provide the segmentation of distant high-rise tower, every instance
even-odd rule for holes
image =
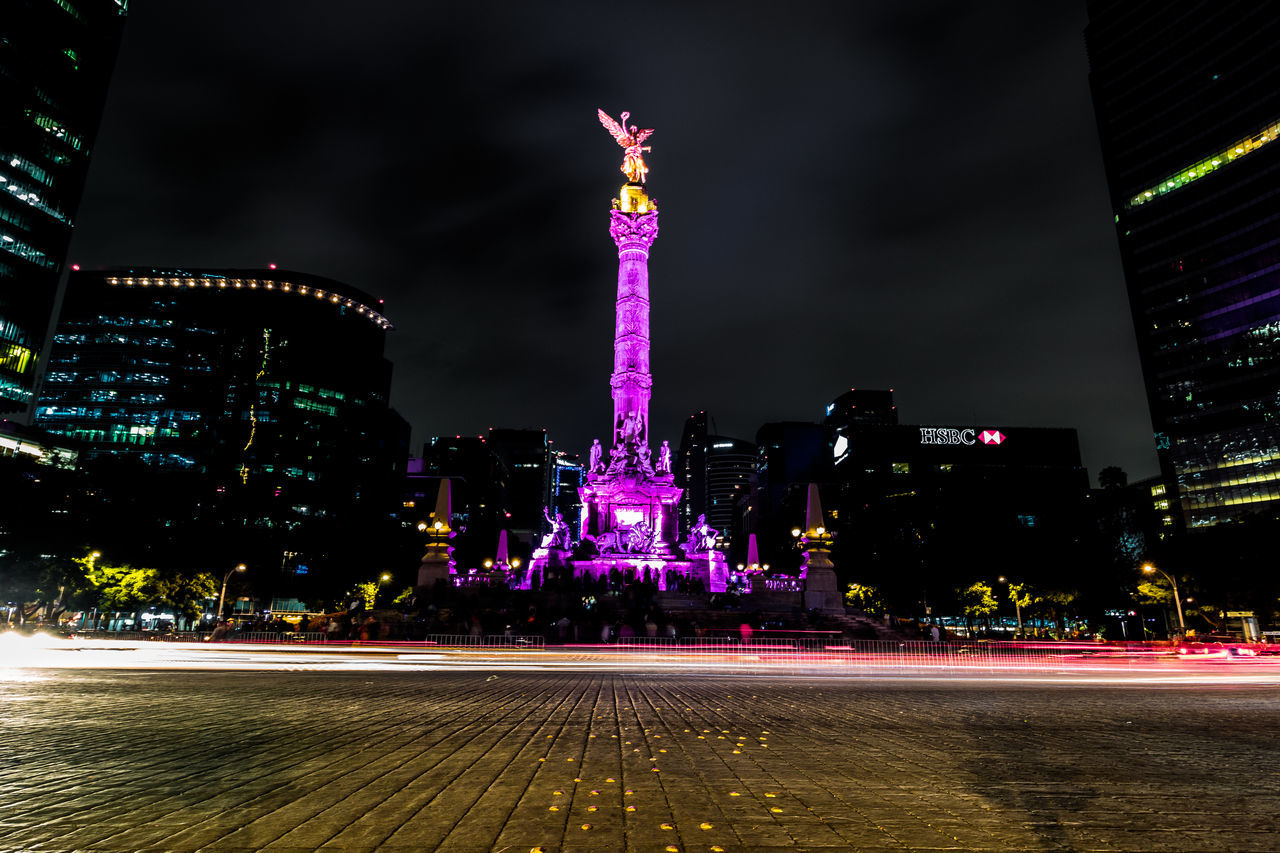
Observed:
[[[709,431],[707,412],[703,411],[690,416],[685,423],[673,467],[674,483],[683,489],[679,504],[680,528],[686,531],[691,528],[698,514],[706,512],[707,496],[707,451]]]
[[[1280,9],[1271,4],[1232,0],[1173,5],[1096,0],[1090,3],[1086,37],[1091,69],[1090,78],[1117,231],[1163,476],[1177,485],[1163,522],[1195,528],[1220,524],[1246,513],[1280,511],[1280,210],[1280,68],[1274,58],[1280,39]]]
[[[699,515],[704,515],[711,526],[719,531],[723,540],[729,541],[740,526],[737,515],[737,500],[750,489],[756,470],[756,447],[752,442],[711,434],[710,419],[705,411],[692,415],[686,420],[674,467],[675,482],[684,489],[679,506],[683,529],[691,529]]]
[[[127,0],[18,0],[5,8],[3,33],[0,37],[0,413],[23,411],[31,403],[40,352],[44,346],[57,291],[127,11]]]
[[[714,435],[708,437],[706,472],[706,510],[708,522],[718,531],[726,542],[732,541],[740,531],[741,523],[738,503],[741,497],[749,492],[756,475],[757,448],[754,443],[739,439]]]

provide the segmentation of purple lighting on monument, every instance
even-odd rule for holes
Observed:
[[[551,528],[518,583],[528,589],[552,572],[594,577],[614,575],[657,583],[660,590],[676,579],[691,580],[710,592],[725,592],[727,571],[724,555],[714,549],[714,537],[696,529],[681,543],[676,508],[683,489],[674,486],[669,442],[663,441],[655,453],[650,434],[649,411],[653,380],[650,371],[650,306],[648,260],[650,248],[658,235],[658,210],[644,188],[648,170],[641,153],[650,149],[640,145],[653,131],[624,127],[599,110],[600,121],[624,150],[623,172],[630,178],[614,200],[608,230],[616,245],[619,259],[615,321],[614,359],[610,385],[614,409],[608,450],[597,438],[590,449],[586,483],[580,490],[583,506],[580,534],[598,553],[590,559],[572,559],[563,519],[546,516]]]

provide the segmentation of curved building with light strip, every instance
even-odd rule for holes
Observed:
[[[252,529],[291,528],[310,520],[339,520],[380,508],[395,495],[388,478],[400,463],[399,445],[408,428],[388,406],[391,366],[383,354],[386,335],[392,327],[378,299],[346,284],[313,275],[276,270],[122,269],[72,272],[35,414],[37,425],[83,443],[82,464],[109,490],[121,487],[121,478],[162,474],[180,485],[168,503],[174,513],[216,518]]]

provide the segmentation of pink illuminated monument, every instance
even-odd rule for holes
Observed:
[[[642,155],[651,148],[641,145],[654,131],[625,125],[631,114],[623,111],[620,124],[600,110],[597,117],[624,150],[622,169],[628,179],[613,202],[608,230],[619,251],[613,365],[610,384],[613,407],[608,447],[596,439],[590,450],[586,484],[581,489],[583,512],[580,522],[581,540],[597,553],[588,559],[572,559],[566,538],[557,525],[544,540],[520,581],[527,588],[550,571],[572,571],[574,575],[611,575],[656,581],[662,589],[677,577],[699,580],[708,592],[723,592],[728,574],[724,555],[714,549],[714,530],[694,530],[681,542],[676,507],[683,489],[674,486],[669,442],[654,443],[650,431],[649,410],[653,381],[650,369],[650,296],[647,257],[659,231],[657,202],[648,196],[645,185],[649,170]]]

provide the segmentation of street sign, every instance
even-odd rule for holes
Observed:
[[[1231,618],[1254,617],[1255,615],[1254,611],[1227,611],[1226,615]]]

